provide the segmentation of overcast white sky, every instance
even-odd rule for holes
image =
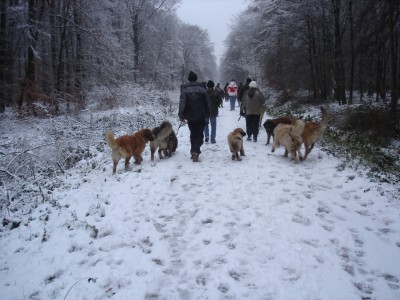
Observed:
[[[215,54],[218,63],[224,51],[224,46],[223,41],[225,40],[232,18],[241,12],[245,10],[248,4],[245,0],[182,0],[182,3],[177,11],[178,16],[183,22],[196,25],[204,29],[208,30],[211,40],[214,44]]]

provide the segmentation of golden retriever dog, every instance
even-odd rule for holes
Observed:
[[[160,126],[153,128],[152,132],[154,136],[154,140],[150,142],[151,157],[151,161],[154,161],[154,154],[158,148],[158,155],[161,160],[164,156],[172,157],[171,156],[176,150],[178,143],[177,138],[175,133],[173,130],[172,124],[168,121],[163,121]]]
[[[292,159],[297,163],[301,157],[300,149],[303,142],[302,136],[301,135],[303,131],[306,123],[299,119],[294,118],[291,125],[281,123],[277,125],[277,126],[274,130],[274,140],[271,151],[274,152],[276,148],[282,145],[285,147],[285,152],[284,156],[287,157],[289,152]]]
[[[271,135],[273,138],[274,136],[274,130],[278,124],[282,123],[285,124],[291,124],[292,120],[291,118],[284,116],[273,119],[268,119],[264,122],[263,127],[265,128],[267,135],[267,140],[266,144],[267,146],[270,142]]]
[[[305,151],[304,158],[303,156],[302,160],[305,160],[308,156],[314,147],[315,143],[321,139],[326,128],[329,117],[328,109],[323,107],[320,107],[322,115],[321,121],[319,123],[313,122],[306,122],[305,125],[302,135]]]
[[[241,156],[245,156],[243,145],[243,137],[247,135],[246,134],[243,129],[239,128],[236,128],[236,129],[229,133],[227,137],[229,148],[232,154],[232,160],[236,160],[241,161],[240,157]],[[239,157],[239,152],[241,154],[240,155]]]
[[[112,150],[113,170],[113,176],[116,172],[116,168],[118,163],[121,158],[125,158],[125,170],[129,170],[129,159],[133,156],[135,160],[135,164],[140,164],[143,160],[141,153],[144,151],[147,142],[154,140],[154,137],[150,129],[143,129],[132,135],[125,135],[121,136],[116,139],[115,140],[114,135],[111,131],[106,132],[106,140],[109,146]]]

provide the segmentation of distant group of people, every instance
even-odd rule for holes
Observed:
[[[197,74],[190,70],[188,77],[189,82],[182,87],[180,98],[178,115],[181,121],[187,121],[190,132],[191,151],[190,149],[192,162],[197,162],[201,153],[200,149],[203,143],[211,141],[212,145],[216,143],[216,136],[217,118],[220,107],[223,107],[223,99],[230,102],[230,111],[235,111],[236,100],[240,109],[240,116],[246,117],[246,124],[247,140],[257,141],[259,130],[260,115],[265,111],[265,99],[256,82],[247,77],[245,84],[237,86],[234,79],[225,85],[223,90],[218,82],[216,86],[214,82],[210,80],[205,84],[197,81]]]

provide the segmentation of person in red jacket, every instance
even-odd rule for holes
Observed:
[[[237,98],[238,88],[236,84],[234,79],[232,79],[228,86],[227,85],[226,91],[229,97],[230,105],[230,111],[234,111],[235,109],[235,105]]]

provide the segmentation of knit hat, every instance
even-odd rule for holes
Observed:
[[[190,71],[188,76],[188,80],[189,82],[193,82],[197,80],[198,79],[197,74],[192,71]]]
[[[215,85],[213,81],[211,80],[210,79],[207,83],[207,88],[214,88]]]
[[[257,83],[255,81],[251,81],[249,85],[250,88],[257,88]]]

